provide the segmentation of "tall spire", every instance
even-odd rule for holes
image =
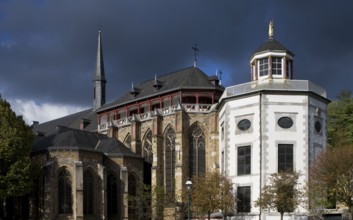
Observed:
[[[98,35],[98,45],[96,63],[96,68],[95,75],[93,81],[94,92],[93,97],[93,105],[94,109],[97,109],[104,104],[105,104],[105,99],[106,81],[105,76],[103,59],[102,42],[101,38],[102,32],[103,31],[99,30]]]

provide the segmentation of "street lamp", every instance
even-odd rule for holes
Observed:
[[[192,187],[192,182],[191,180],[187,180],[185,184],[187,188],[188,202],[188,220],[192,219],[191,218],[190,205],[190,195]]]

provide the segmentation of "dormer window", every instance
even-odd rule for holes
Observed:
[[[269,75],[268,74],[268,58],[263,58],[265,59],[260,59],[259,62],[259,73],[260,77],[263,76]]]

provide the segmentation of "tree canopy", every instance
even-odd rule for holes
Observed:
[[[32,140],[32,133],[30,128],[26,125],[21,116],[17,116],[12,110],[10,105],[7,101],[0,97],[0,198],[6,198],[12,196],[20,196],[26,194],[31,188],[32,184],[32,180],[31,176],[32,168],[30,156]]]
[[[191,194],[191,205],[193,213],[201,215],[207,213],[209,219],[212,212],[222,210],[225,214],[233,211],[234,207],[235,201],[232,182],[229,178],[215,171],[213,172],[209,172],[204,175],[198,176],[194,176],[192,179],[193,184]]]
[[[279,173],[275,173],[271,174],[268,178],[268,183],[262,188],[261,195],[255,202],[255,206],[259,207],[264,210],[274,210],[278,211],[281,215],[281,219],[283,219],[283,214],[286,212],[292,212],[300,205],[304,191],[299,186],[298,180],[299,178],[299,172],[281,172]]]
[[[353,99],[351,91],[347,90],[344,90],[337,96],[337,100],[333,101],[328,106],[327,123],[328,139],[328,143],[330,147],[340,146],[349,144],[353,145]]]
[[[311,193],[310,196],[314,207],[329,207],[335,208],[336,202],[344,204],[349,208],[352,213],[353,209],[353,181],[353,146],[342,146],[340,147],[330,148],[318,155],[314,164],[310,170],[310,182],[309,189]]]

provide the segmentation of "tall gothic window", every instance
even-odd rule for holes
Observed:
[[[93,214],[93,210],[94,194],[94,179],[92,173],[89,171],[85,171],[83,177],[83,196],[84,214]]]
[[[131,137],[130,132],[128,135],[127,133],[126,139],[125,137],[124,144],[129,148],[131,148]]]
[[[153,163],[153,155],[152,136],[152,131],[150,130],[148,130],[145,135],[145,137],[143,143],[143,155],[145,160],[144,163],[144,183],[148,185],[151,185],[151,170]]]
[[[189,134],[189,176],[190,178],[195,175],[205,174],[205,137],[203,132],[199,125],[195,125],[197,126],[194,126]]]
[[[145,138],[143,145],[144,154],[145,162],[152,164],[153,162],[153,157],[152,140],[152,134],[151,130],[150,130],[146,133]]]
[[[109,174],[107,178],[107,208],[108,216],[117,215],[118,213],[118,186],[117,179],[113,174]]]
[[[136,184],[136,180],[134,176],[135,175],[129,174],[128,177],[128,194],[131,199],[132,196],[132,198],[136,196],[136,189],[137,191],[136,186],[137,188]],[[132,205],[131,206],[132,201],[129,201],[128,211],[129,215],[129,217],[134,215],[136,212],[136,211]]]
[[[46,168],[43,168],[40,174],[38,188],[37,196],[38,194],[38,213],[39,217],[43,217],[42,215],[44,214],[45,194],[45,180]]]
[[[175,136],[176,138],[175,131],[171,128],[169,128],[166,133],[165,138],[165,179],[166,193],[172,196],[172,198],[175,194],[175,181],[174,183],[175,175]]]
[[[58,201],[59,209],[59,214],[71,214],[72,212],[72,194],[71,177],[70,173],[65,169],[63,169],[59,172],[58,181],[58,195],[59,203]]]

